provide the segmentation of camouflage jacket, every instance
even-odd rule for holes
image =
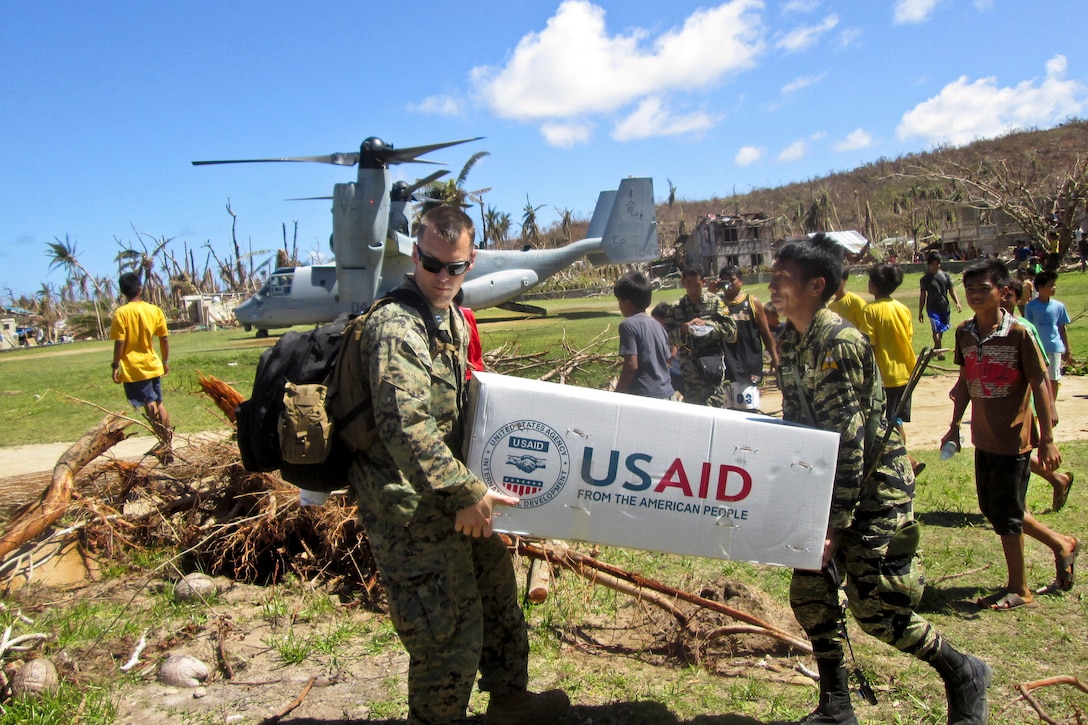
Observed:
[[[779,383],[783,396],[783,419],[840,433],[840,444],[828,527],[835,529],[848,528],[858,511],[874,511],[910,502],[914,495],[914,476],[898,433],[893,429],[882,451],[878,450],[887,430],[884,414],[882,383],[871,346],[864,335],[851,326],[843,324],[839,316],[825,308],[818,311],[803,334],[789,323],[781,338]],[[878,416],[872,423],[870,437],[875,439],[866,451],[866,429],[871,416]],[[879,461],[872,476],[866,480],[866,473],[879,456]],[[807,400],[816,420],[810,420],[802,396]]]
[[[717,295],[704,290],[699,304],[692,304],[686,295],[671,305],[664,322],[670,344],[678,347],[681,366],[687,365],[695,357],[711,354],[712,349],[724,354],[724,344],[735,342],[737,338],[737,322],[729,316],[725,306]],[[685,323],[697,318],[701,319],[713,329],[706,337],[697,338],[689,333],[681,332],[681,326]]]
[[[487,486],[462,463],[462,420],[468,335],[466,325],[461,313],[432,309],[441,329],[449,332],[452,342],[438,342],[432,351],[423,319],[413,307],[395,302],[380,307],[368,320],[358,344],[351,352],[364,358],[358,369],[370,371],[361,384],[370,384],[377,436],[369,450],[356,456],[349,477],[361,505],[399,525],[407,525],[423,497],[440,497],[437,505],[451,514],[482,499]]]

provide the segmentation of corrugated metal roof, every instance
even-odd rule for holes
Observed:
[[[824,232],[824,234],[832,239],[842,246],[852,254],[859,254],[868,244],[868,240],[858,232],[853,230],[848,230],[844,231],[834,231]],[[811,233],[807,236],[812,237],[817,233]]]

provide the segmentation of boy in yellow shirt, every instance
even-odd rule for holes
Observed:
[[[168,332],[163,311],[158,306],[142,301],[142,281],[135,273],[124,273],[119,279],[119,287],[128,302],[117,309],[111,321],[110,338],[115,341],[111,368],[114,383],[123,384],[127,400],[135,407],[142,407],[166,450],[170,449],[170,417],[163,403],[161,378],[169,373],[169,351]],[[152,343],[154,337],[158,337],[161,357],[155,354]]]
[[[902,424],[911,420],[911,401],[909,396],[904,397],[909,379],[916,362],[916,355],[913,348],[913,323],[910,309],[890,296],[902,284],[903,274],[897,265],[882,263],[870,267],[868,289],[875,299],[861,310],[857,328],[868,337],[882,378],[886,401],[886,414],[889,425],[897,427],[905,446],[906,438]],[[910,459],[916,474],[920,473],[924,465]],[[897,417],[895,412],[901,401],[902,406]]]

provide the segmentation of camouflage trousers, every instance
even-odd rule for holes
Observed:
[[[924,590],[924,581],[913,550],[903,553],[888,550],[894,534],[913,519],[912,504],[907,504],[877,512],[859,512],[850,528],[840,532],[832,568],[841,576],[834,576],[826,569],[821,572],[794,570],[790,589],[790,602],[797,620],[812,641],[815,656],[833,659],[843,658],[842,609],[839,593],[844,583],[848,608],[863,631],[902,651],[928,661],[939,648],[941,640],[938,631],[915,611]]]
[[[517,587],[510,554],[498,536],[474,540],[454,531],[454,516],[428,505],[425,497],[409,526],[390,525],[360,506],[359,515],[365,529],[386,590],[391,620],[409,655],[409,723],[433,725],[464,722],[476,671],[481,672],[480,689],[495,692],[521,691],[527,688],[528,639],[525,621],[517,600]]]
[[[693,358],[681,360],[681,373],[684,382],[683,395],[683,402],[719,408],[729,408],[729,381],[724,378],[716,383],[712,381],[708,382],[699,368],[697,361]]]

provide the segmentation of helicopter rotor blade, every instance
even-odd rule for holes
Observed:
[[[387,164],[410,163],[441,163],[420,159],[418,157],[437,150],[481,139],[484,137],[475,137],[453,141],[422,146],[389,149],[384,155],[384,160]]]
[[[284,199],[289,201],[302,200],[331,200],[334,198],[331,196],[313,196],[311,197],[300,197],[290,198]]]
[[[192,165],[196,166],[205,165],[247,163],[301,162],[323,163],[344,166],[352,166],[358,163],[358,152],[344,153],[337,152],[332,154],[315,156],[311,156],[276,158],[220,160],[192,161]]]

